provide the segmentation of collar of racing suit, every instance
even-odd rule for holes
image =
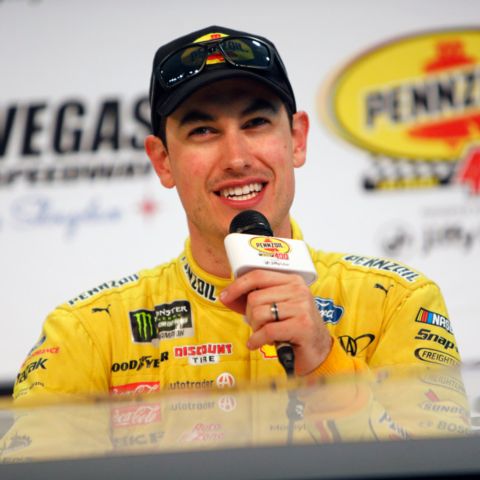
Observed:
[[[190,238],[186,238],[184,251],[180,257],[179,265],[186,282],[198,297],[209,304],[215,303],[219,306],[223,305],[219,299],[220,292],[229,285],[233,281],[233,277],[229,278],[223,278],[211,274],[200,267],[193,257],[190,242]],[[303,235],[297,223],[291,217],[290,221],[292,230],[292,238],[298,240],[303,240]]]

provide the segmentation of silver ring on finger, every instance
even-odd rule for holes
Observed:
[[[270,307],[270,310],[272,314],[274,321],[279,321],[279,313],[277,304],[274,302],[273,302]]]

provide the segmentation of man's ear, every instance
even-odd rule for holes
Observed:
[[[292,132],[293,148],[293,158],[294,156],[293,165],[297,168],[303,166],[306,160],[307,141],[309,128],[309,121],[308,114],[304,111],[298,111],[293,116]]]
[[[144,147],[145,145],[145,150],[163,186],[167,188],[172,188],[176,185],[172,174],[169,155],[161,139],[153,135],[149,135],[145,138]]]

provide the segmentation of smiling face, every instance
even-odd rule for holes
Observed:
[[[242,80],[221,81],[200,89],[189,98],[167,118],[166,126],[167,150],[158,138],[150,136],[146,141],[146,149],[163,185],[168,188],[176,187],[186,213],[191,238],[192,252],[201,266],[214,273],[206,257],[220,250],[219,259],[224,258],[223,241],[233,217],[241,211],[247,209],[259,210],[269,221],[276,236],[290,237],[289,211],[294,195],[294,168],[304,165],[308,120],[304,112],[295,113],[291,127],[284,105],[280,99],[259,82]]]

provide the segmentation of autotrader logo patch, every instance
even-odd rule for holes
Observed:
[[[148,343],[155,339],[168,339],[190,337],[194,335],[190,303],[185,300],[179,300],[171,303],[154,306],[154,310],[144,309],[135,310],[129,313],[133,342]]]

